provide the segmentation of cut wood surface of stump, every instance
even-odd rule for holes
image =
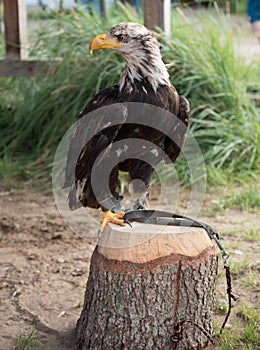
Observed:
[[[175,348],[172,339],[175,323],[182,320],[190,320],[195,322],[211,334],[213,329],[213,317],[215,306],[215,284],[217,273],[217,255],[213,244],[205,230],[201,228],[193,228],[134,223],[132,227],[122,227],[111,225],[106,229],[92,256],[89,276],[86,289],[83,309],[76,328],[77,350],[93,349],[102,350],[109,350],[126,349],[139,350],[159,349],[166,350]],[[182,338],[178,343],[177,350],[199,349],[207,346],[208,340],[201,330],[190,323],[184,323]]]

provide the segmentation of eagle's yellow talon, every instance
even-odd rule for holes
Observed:
[[[125,226],[125,224],[122,220],[125,214],[124,212],[120,212],[114,213],[110,211],[105,211],[107,212],[104,212],[101,225],[100,231],[102,234],[105,228],[109,222],[122,226]]]

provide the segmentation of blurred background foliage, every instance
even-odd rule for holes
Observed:
[[[74,9],[67,9],[58,13],[49,12],[48,17],[44,11],[29,12],[30,57],[49,61],[51,65],[58,64],[55,73],[50,76],[39,75],[31,78],[0,78],[0,178],[8,185],[14,185],[22,182],[47,183],[50,179],[52,163],[56,148],[64,134],[73,123],[78,113],[99,90],[117,82],[124,67],[124,62],[119,55],[111,51],[99,52],[90,58],[87,45],[94,36],[107,31],[112,25],[126,21],[142,22],[143,15],[130,6],[119,3],[109,9],[108,19],[104,19],[93,8],[90,13],[80,8]],[[217,6],[213,5],[211,10],[191,11],[186,12],[174,7],[172,13],[172,35],[169,39],[158,30],[163,58],[168,67],[172,82],[180,93],[186,96],[191,102],[191,119],[190,130],[197,141],[205,158],[207,168],[209,184],[221,184],[227,181],[243,182],[253,180],[259,175],[259,144],[260,124],[259,109],[249,97],[250,92],[259,92],[259,61],[248,64],[235,54],[234,39],[236,29]],[[184,183],[188,185],[190,180],[187,175],[187,165],[183,158],[175,163]],[[169,178],[171,169],[164,168],[164,178]],[[4,53],[2,36],[0,42],[0,54]],[[244,1],[234,1],[236,7]]]

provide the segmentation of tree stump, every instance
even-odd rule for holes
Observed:
[[[215,284],[217,273],[217,255],[213,244],[205,230],[200,228],[193,228],[134,223],[132,228],[112,225],[107,227],[101,239],[92,256],[90,272],[86,288],[84,306],[76,327],[77,350],[86,350],[90,349],[107,350],[127,349],[138,350],[161,349],[166,350],[175,348],[172,340],[173,324],[181,320],[190,320],[195,322],[211,334],[213,329],[213,315],[215,307]],[[199,329],[191,323],[184,323],[182,338],[178,343],[177,349],[200,349],[207,345],[208,339]]]

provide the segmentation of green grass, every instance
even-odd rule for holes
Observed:
[[[224,19],[217,16],[216,20],[212,18],[201,19],[201,22],[197,21],[188,25],[183,25],[175,29],[174,36],[170,39],[165,38],[163,50],[166,61],[172,62],[171,74],[173,78],[173,83],[182,87],[182,93],[190,99],[192,108],[191,113],[192,122],[191,129],[201,148],[206,162],[215,169],[225,169],[229,174],[237,171],[246,173],[251,169],[256,169],[259,155],[257,149],[259,145],[259,114],[247,96],[247,82],[250,78],[250,69],[235,57],[232,34]],[[215,177],[213,173],[213,179],[215,183]]]
[[[207,215],[213,217],[217,215],[224,215],[226,208],[233,209],[237,209],[243,211],[249,211],[254,212],[258,210],[260,206],[260,192],[258,187],[254,184],[249,186],[244,184],[242,187],[236,187],[233,183],[229,183],[222,186],[223,195],[220,196],[216,191],[217,184],[215,185],[214,190],[211,191],[211,196],[215,199],[212,199],[206,203],[205,208]],[[257,240],[259,237],[259,233],[256,228],[246,232],[245,240],[250,241]],[[232,232],[225,232],[225,235],[232,235],[237,233],[233,229]]]
[[[249,258],[247,255],[246,257],[244,257],[242,261],[236,262],[231,261],[230,264],[230,270],[232,275],[235,280],[240,278],[250,271]]]
[[[24,334],[19,334],[17,341],[17,346],[16,344],[15,350],[32,350],[36,349],[37,343],[38,339],[39,341],[39,336],[35,330],[34,330],[27,336],[22,335]]]
[[[256,242],[260,241],[260,229],[255,227],[254,227],[250,229],[244,234],[244,237],[245,241],[252,242]]]
[[[250,307],[244,302],[241,306],[239,311],[237,315],[243,323],[243,327],[239,329],[239,334],[235,326],[228,330],[225,330],[221,336],[221,343],[220,350],[254,350],[259,348],[260,344],[259,324],[260,318],[259,313],[255,310]]]
[[[259,277],[257,273],[259,269],[259,264],[253,264],[248,262],[250,262],[248,254],[246,254],[246,258],[245,256],[242,261],[236,262],[231,261],[230,263],[230,267],[232,278],[235,282],[238,285],[244,289],[255,290],[260,284],[260,282]]]
[[[247,1],[245,0],[230,0],[228,2],[230,6],[230,12],[235,14],[242,13],[246,13],[247,5]],[[224,9],[225,9],[226,3],[226,1],[224,0],[217,0],[216,3]]]
[[[255,186],[250,186],[239,190],[233,191],[224,198],[225,206],[229,208],[233,208],[247,211],[250,209],[259,208],[260,206],[260,189]]]
[[[62,13],[55,19],[49,19],[39,33],[32,35],[34,43],[31,49],[31,57],[50,60],[61,59],[58,68],[53,76],[44,77],[0,79],[0,158],[6,157],[1,161],[0,178],[33,179],[37,182],[40,178],[49,180],[52,161],[56,149],[61,138],[74,121],[77,114],[87,103],[93,95],[101,89],[117,82],[124,66],[124,62],[120,56],[108,50],[96,53],[92,58],[88,53],[88,45],[93,36],[106,31],[110,26],[123,21],[142,21],[130,7],[121,5],[119,9],[112,9],[107,23],[95,13],[91,16],[85,12]],[[165,38],[161,32],[160,37],[163,57],[168,66],[172,81],[180,93],[186,95],[191,103],[191,120],[190,129],[199,144],[206,161],[209,184],[216,186],[225,183],[231,179],[237,182],[255,178],[259,172],[259,136],[260,132],[259,113],[247,94],[250,89],[257,87],[256,65],[246,65],[243,61],[236,58],[234,52],[232,30],[220,13],[203,17],[195,16],[188,24],[175,12],[171,38]],[[190,178],[185,161],[181,158],[177,163],[178,171],[184,183],[189,184]],[[171,168],[162,175],[168,179],[171,175]]]
[[[249,272],[248,281],[245,281],[245,285],[248,286],[248,285],[252,288],[254,289],[259,287],[260,286],[260,282],[258,274],[255,273],[251,271]]]

